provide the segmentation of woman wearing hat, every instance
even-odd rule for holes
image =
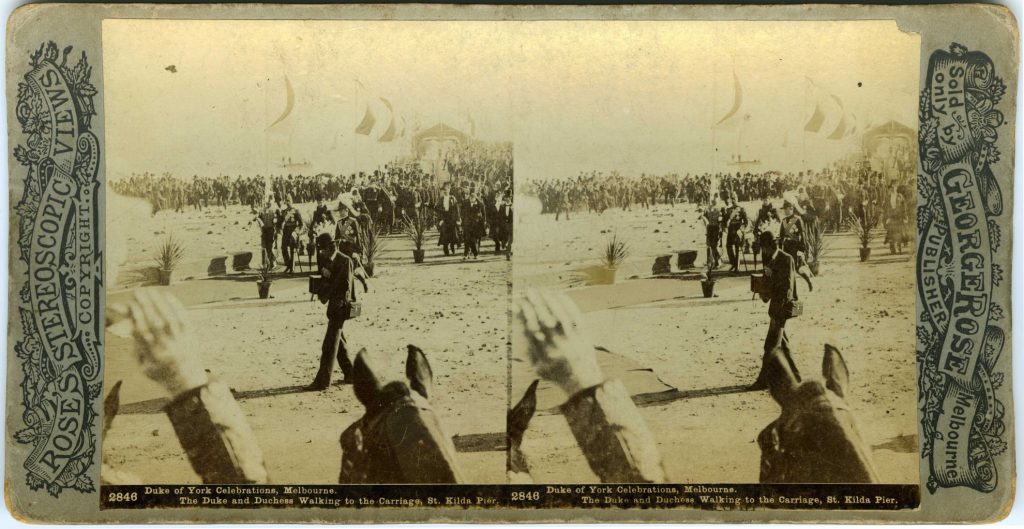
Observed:
[[[809,290],[813,290],[810,271],[807,267],[804,256],[807,249],[806,230],[801,211],[795,197],[788,197],[784,199],[782,208],[783,216],[781,223],[779,238],[783,251],[794,257],[796,264],[796,272],[807,282]]]

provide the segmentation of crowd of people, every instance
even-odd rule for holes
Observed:
[[[367,407],[367,415],[349,426],[342,438],[344,450],[339,482],[448,482],[461,481],[450,437],[441,436],[427,399],[431,370],[423,352],[410,346],[409,383],[381,385],[374,372],[373,353],[364,350],[352,356],[343,328],[361,315],[362,295],[367,293],[367,230],[390,230],[403,220],[437,228],[439,245],[447,256],[462,246],[464,260],[478,257],[481,237],[491,236],[497,250],[509,258],[512,239],[511,147],[477,144],[462,147],[446,159],[446,179],[425,173],[417,163],[391,163],[369,174],[237,178],[233,180],[225,177],[178,180],[169,175],[136,175],[111,183],[111,201],[146,198],[153,210],[241,206],[250,208],[259,231],[264,265],[276,269],[279,248],[285,272],[293,272],[296,256],[306,253],[317,258],[309,290],[325,306],[326,322],[317,371],[306,391],[322,391],[329,388],[336,364],[346,384],[351,384],[359,401]],[[141,288],[127,305],[110,308],[108,324],[155,330],[135,334],[138,358],[147,374],[184,402],[170,405],[165,409],[197,474],[207,483],[263,483],[268,479],[260,450],[228,387],[207,378],[198,354],[183,344],[189,326],[184,309],[172,293]],[[103,480],[117,482],[126,475],[104,466]],[[156,329],[154,321],[174,323]],[[388,438],[401,427],[401,439]],[[381,450],[395,457],[383,457]],[[116,392],[107,401],[116,401]]]
[[[398,230],[408,217],[419,217],[439,234],[437,244],[442,247],[445,255],[452,255],[460,246],[466,259],[479,257],[481,240],[489,237],[493,241],[495,253],[505,253],[509,258],[512,238],[512,148],[508,143],[469,142],[448,152],[444,160],[447,174],[444,179],[425,171],[419,163],[407,160],[390,162],[377,170],[340,175],[322,173],[315,175],[229,176],[177,178],[167,173],[158,176],[151,173],[134,174],[110,183],[112,190],[126,196],[143,198],[151,204],[154,212],[236,206],[249,207],[253,215],[252,223],[259,227],[261,252],[272,268],[282,263],[287,273],[293,272],[297,255],[315,256],[317,234],[334,231],[336,244],[347,238],[359,246],[359,235],[371,224],[385,234]]]
[[[627,177],[617,172],[606,174],[597,172],[583,173],[573,178],[529,181],[524,190],[540,199],[541,214],[554,214],[556,220],[583,211],[601,214],[611,207],[629,211],[633,208],[649,208],[658,204],[673,206],[678,202],[696,205],[705,228],[711,266],[716,269],[721,263],[721,246],[726,246],[731,271],[738,271],[738,256],[752,252],[756,263],[759,236],[765,223],[785,221],[783,228],[789,249],[807,253],[807,231],[821,226],[829,232],[850,230],[851,215],[864,215],[867,208],[886,229],[886,242],[895,254],[901,252],[911,239],[915,204],[913,176],[907,173],[886,177],[864,165],[836,165],[822,170],[793,173],[778,172],[686,175],[670,174]],[[789,204],[793,214],[781,218],[775,203]],[[760,202],[759,210],[749,212],[743,203]]]
[[[902,173],[900,177],[887,177],[865,166],[838,165],[820,170],[791,173],[772,171],[757,173],[723,173],[647,175],[628,177],[614,171],[608,174],[594,171],[566,179],[535,180],[525,183],[525,192],[539,198],[542,214],[554,214],[557,218],[583,211],[601,213],[614,207],[627,212],[635,207],[648,208],[658,204],[688,203],[703,206],[711,204],[727,204],[734,199],[738,202],[777,201],[788,193],[797,193],[800,207],[816,218],[820,218],[833,230],[846,228],[845,220],[851,211],[866,201],[879,207],[887,222],[893,208],[905,213],[909,203],[912,207],[914,190],[913,175]],[[900,204],[891,204],[894,191],[900,196]]]
[[[618,208],[628,212],[632,207],[649,208],[660,203],[673,206],[677,203],[706,204],[721,193],[724,201],[733,193],[741,202],[768,198],[780,198],[785,191],[795,188],[799,179],[796,175],[771,172],[752,174],[688,174],[681,176],[675,173],[664,175],[654,175],[642,174],[638,177],[627,177],[616,171],[607,174],[595,171],[567,179],[537,180],[528,183],[526,191],[541,200],[542,213],[554,213],[557,217],[583,211],[602,213],[607,209]]]
[[[462,245],[464,259],[478,255],[480,238],[490,232],[499,251],[511,244],[511,157],[499,149],[487,160],[463,152],[446,160],[450,181],[436,182],[415,166],[390,164],[372,174],[341,177],[289,177],[265,180],[262,195],[246,186],[226,185],[222,207],[235,201],[254,208],[266,258],[274,263],[273,249],[308,233],[315,248],[320,279],[313,292],[326,307],[327,323],[317,375],[306,390],[320,391],[328,388],[336,360],[367,413],[343,433],[340,483],[455,483],[463,480],[451,441],[429,403],[432,378],[425,352],[409,345],[405,382],[377,379],[373,352],[363,350],[352,359],[342,331],[344,324],[360,314],[362,232],[371,223],[385,227],[387,217],[431,216],[446,256]],[[762,258],[764,279],[754,290],[768,306],[769,321],[761,370],[749,390],[768,390],[783,408],[788,422],[773,421],[759,436],[762,481],[859,483],[878,481],[868,448],[858,439],[849,410],[841,405],[847,381],[838,351],[826,349],[826,385],[803,382],[789,352],[786,322],[801,314],[796,278],[802,275],[812,289],[811,275],[805,271],[809,235],[816,225],[843,226],[844,215],[862,217],[870,211],[887,221],[891,237],[905,238],[914,210],[914,187],[909,179],[886,179],[861,166],[794,175],[641,176],[637,179],[593,173],[573,180],[533,183],[547,213],[560,214],[689,202],[697,204],[706,227],[710,269],[719,266],[718,250],[724,239],[733,271],[742,252],[751,251]],[[513,332],[524,340],[535,373],[563,390],[569,400],[561,409],[582,452],[601,481],[638,483],[667,481],[656,445],[620,381],[604,379],[581,325],[579,312],[564,295],[530,292],[515,302]],[[186,346],[187,314],[170,292],[141,289],[126,306],[111,308],[117,319],[130,322],[141,366],[175,398],[166,410],[193,467],[205,483],[263,483],[269,480],[258,444],[229,389],[207,377],[197,352]],[[168,183],[167,177],[135,178],[114,187],[120,194],[158,198],[167,189],[212,189],[215,182],[230,184],[231,180],[197,178],[183,184]],[[514,409],[508,423],[523,434],[533,410],[516,420]],[[297,201],[316,203],[308,223],[294,205]],[[761,208],[750,216],[740,202],[761,200]],[[250,204],[241,200],[240,188],[260,199]],[[521,454],[511,454],[508,465],[517,460],[529,472]],[[818,438],[800,438],[793,433],[813,431]],[[800,399],[826,404],[800,408]],[[282,254],[288,271],[295,254]],[[781,213],[771,202],[782,197]],[[117,475],[104,468],[104,481]],[[189,206],[210,207],[201,201]]]

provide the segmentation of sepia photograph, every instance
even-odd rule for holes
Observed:
[[[516,200],[511,398],[520,411],[508,425],[519,477],[533,483],[919,483],[915,346],[915,229],[919,39],[891,22],[760,22],[710,21],[667,24],[648,22],[583,23],[549,25],[529,35],[519,68],[530,72],[530,90],[517,91]],[[530,56],[548,56],[544,63],[526,62]]]
[[[103,24],[103,80],[105,85],[107,310],[102,476],[104,484],[217,483],[330,484],[347,483],[505,483],[506,448],[508,288],[511,277],[513,154],[506,44],[488,23],[410,23],[374,21],[107,20]]]
[[[1014,492],[1011,268],[1019,25],[1012,10],[996,5],[797,5],[27,4],[10,12],[6,47],[10,250],[5,488],[9,514],[23,523],[852,523],[995,523],[1011,514]]]

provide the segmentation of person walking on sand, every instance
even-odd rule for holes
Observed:
[[[741,233],[748,225],[748,218],[745,209],[738,204],[736,195],[734,192],[730,199],[730,205],[724,216],[727,229],[726,247],[730,263],[730,272],[738,272],[739,259],[743,251],[743,237]]]
[[[442,194],[436,206],[439,218],[438,224],[439,232],[439,243],[443,248],[444,255],[447,256],[453,253],[458,239],[458,226],[461,221],[458,202],[454,196],[450,193],[450,186],[447,182],[442,185]]]
[[[354,275],[355,264],[351,256],[340,250],[328,238],[319,238],[318,243],[321,247],[319,251],[325,253],[332,252],[328,261],[321,271],[322,279],[317,295],[321,303],[326,305],[327,326],[323,340],[319,368],[313,382],[305,387],[305,391],[321,391],[328,388],[336,358],[343,374],[343,383],[350,383],[352,374],[352,363],[348,354],[347,345],[343,330],[344,323],[351,318],[353,304],[355,300]]]
[[[274,253],[274,249],[277,229],[275,214],[271,207],[271,203],[269,200],[265,202],[263,207],[249,223],[256,222],[260,230],[260,236],[263,264],[272,268],[276,267],[276,258]]]
[[[807,283],[809,291],[813,291],[812,275],[805,262],[804,255],[807,250],[806,229],[802,214],[795,198],[785,198],[782,208],[783,216],[779,236],[781,248],[795,260],[796,271]]]
[[[474,192],[470,192],[468,199],[461,207],[464,244],[464,250],[463,261],[467,260],[472,254],[472,259],[478,259],[479,253],[479,244],[484,234],[486,223],[486,217],[485,206],[479,196]]]
[[[281,249],[285,267],[285,273],[293,273],[294,262],[300,246],[299,235],[303,225],[302,217],[298,210],[294,208],[290,196],[284,200],[284,205],[281,217]]]
[[[797,304],[798,296],[795,277],[795,259],[789,254],[779,247],[773,232],[765,230],[761,233],[760,246],[765,267],[764,280],[756,293],[760,295],[762,301],[768,303],[769,326],[764,345],[764,354],[759,375],[749,389],[753,391],[767,389],[768,385],[765,368],[765,361],[776,347],[789,342],[785,328],[787,320],[797,315]],[[797,367],[789,356],[788,349],[783,347],[788,362],[792,370],[799,377]]]
[[[706,228],[706,244],[708,252],[708,263],[711,268],[718,268],[720,264],[720,253],[719,248],[721,240],[721,227],[722,213],[715,201],[711,201],[701,214],[701,219],[704,223]]]

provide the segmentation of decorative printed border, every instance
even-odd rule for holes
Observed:
[[[99,144],[89,127],[94,114],[93,97],[98,93],[90,81],[92,70],[84,51],[74,65],[67,63],[73,47],[59,48],[50,41],[29,56],[31,69],[18,84],[16,115],[27,142],[14,147],[14,158],[27,169],[24,193],[15,210],[19,218],[18,249],[28,271],[20,296],[19,313],[23,337],[14,347],[23,369],[23,419],[26,427],[13,433],[17,442],[34,446],[24,465],[31,490],[45,489],[56,498],[67,487],[88,494],[96,489],[88,472],[97,449],[94,405],[102,390],[100,293],[102,281],[99,229],[98,192]]]
[[[991,296],[1004,279],[1004,270],[993,258],[1002,241],[997,219],[1003,212],[1002,194],[990,167],[1001,155],[995,145],[1004,117],[996,107],[1007,90],[988,56],[953,43],[948,51],[938,50],[930,57],[925,89],[920,93],[920,123],[918,294],[921,307],[917,357],[923,430],[922,457],[929,459],[928,491],[961,486],[984,492],[994,491],[998,482],[994,459],[1006,451],[1004,409],[994,392],[1003,384],[1004,374],[994,370],[1005,343],[1004,309]],[[31,490],[45,489],[56,498],[67,487],[87,494],[96,490],[88,473],[97,447],[94,404],[102,391],[100,290],[102,286],[102,265],[98,234],[100,219],[97,202],[100,146],[90,127],[96,90],[90,82],[92,70],[83,51],[74,66],[67,63],[73,47],[60,49],[50,41],[30,55],[30,70],[18,86],[16,116],[27,141],[14,147],[14,158],[27,169],[24,194],[14,209],[19,217],[18,257],[28,268],[18,308],[23,338],[13,346],[23,369],[24,427],[13,434],[16,441],[34,447],[24,465]]]
[[[1000,159],[996,143],[998,128],[1004,124],[1003,114],[995,108],[1007,90],[988,56],[953,42],[949,51],[937,50],[930,57],[926,82],[920,101],[920,157],[918,225],[918,294],[921,307],[917,357],[920,410],[923,428],[922,457],[929,459],[928,490],[933,494],[940,488],[967,487],[983,492],[995,491],[998,481],[994,458],[1006,452],[1004,408],[994,393],[1004,383],[1004,374],[994,370],[1005,343],[1003,307],[992,300],[993,291],[1003,281],[1004,269],[994,260],[1002,238],[996,219],[1003,213],[1002,194],[990,166]]]

